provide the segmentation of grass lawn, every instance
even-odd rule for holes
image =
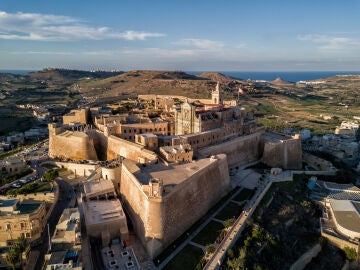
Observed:
[[[171,270],[173,270],[194,269],[204,255],[203,251],[199,248],[191,245],[187,245],[162,269]]]
[[[215,218],[225,221],[226,220],[234,217],[237,218],[240,214],[243,208],[243,207],[236,204],[236,203],[231,202],[225,206],[221,212],[217,214]]]
[[[153,260],[156,265],[166,259],[176,248],[179,245],[190,235],[204,222],[228,199],[240,188],[238,187],[237,187],[232,190],[226,195],[219,200],[214,207],[213,207],[202,217],[196,222],[185,232],[180,236],[170,245],[160,254]]]
[[[254,194],[254,190],[244,188],[244,189],[240,191],[240,193],[232,200],[238,201],[240,202],[248,199]]]
[[[46,163],[42,164],[41,163],[41,167],[43,167],[49,169],[57,168],[57,166],[52,164]]]
[[[213,221],[211,221],[192,239],[192,241],[204,246],[214,243],[216,239],[220,234],[222,230],[224,227],[224,225],[219,222]]]
[[[50,191],[52,187],[50,183],[46,183],[41,185],[39,184],[37,187],[37,188],[33,190],[33,193],[43,192],[46,191]]]

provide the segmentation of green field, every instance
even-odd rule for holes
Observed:
[[[201,259],[204,255],[203,251],[199,248],[192,245],[187,245],[162,269],[169,270],[181,270],[190,269],[188,270],[194,269],[200,261]]]
[[[210,244],[213,244],[217,238],[221,233],[221,232],[224,228],[224,225],[219,222],[215,221],[210,221],[192,240],[192,242],[195,242],[201,245],[206,246]]]

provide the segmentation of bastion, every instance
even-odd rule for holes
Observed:
[[[200,218],[223,196],[230,190],[230,182],[226,155],[222,154],[184,164],[166,166],[163,164],[157,164],[144,167],[138,166],[133,162],[129,160],[124,160],[122,167],[120,191],[126,208],[134,225],[134,229],[151,257],[156,256]]]

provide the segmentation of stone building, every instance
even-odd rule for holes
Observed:
[[[116,195],[113,182],[109,180],[106,180],[102,178],[98,179],[96,179],[87,181],[83,183],[84,198],[88,201],[95,200],[103,200],[112,199],[116,198]]]
[[[81,239],[80,214],[78,208],[65,208],[57,224],[53,235],[51,239],[51,251],[67,250],[76,248],[75,249],[79,250],[81,246]]]
[[[171,163],[176,162],[191,162],[193,159],[193,151],[190,145],[191,144],[182,144],[180,145],[168,146],[164,146],[159,148],[160,154],[166,161]]]
[[[142,145],[148,149],[154,151],[158,149],[158,136],[152,133],[144,133],[142,134],[135,134],[135,142],[138,144]]]
[[[25,161],[19,158],[10,158],[0,162],[1,171],[5,171],[9,173],[13,173],[18,172],[26,167],[26,165]]]
[[[107,246],[114,238],[120,238],[124,241],[128,239],[128,230],[125,213],[119,200],[105,200],[103,201],[89,201],[83,202],[83,208],[85,220],[87,235],[92,237],[101,238],[103,246]]]
[[[30,242],[35,241],[39,239],[44,228],[46,224],[46,218],[45,220],[46,211],[44,202],[24,201],[20,202],[20,199],[8,199],[5,197],[0,200],[0,247],[4,247],[12,245],[16,241],[18,237],[23,236]]]

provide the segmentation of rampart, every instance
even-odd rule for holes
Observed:
[[[300,138],[289,138],[281,136],[281,137],[276,134],[265,133],[262,139],[263,148],[262,161],[266,164],[271,167],[280,167],[286,169],[298,169],[302,168],[302,155],[301,142]]]
[[[49,124],[49,156],[53,158],[59,158],[75,160],[108,160],[117,158],[120,156],[141,163],[153,163],[157,162],[157,155],[143,146],[114,136],[106,136],[101,132],[94,130],[90,130],[86,132],[72,131],[63,131],[58,128],[55,130],[53,125]]]
[[[120,155],[125,158],[141,163],[154,163],[158,161],[157,155],[153,152],[144,148],[144,146],[134,143],[128,141],[114,136],[108,136],[107,155],[107,159],[112,159],[116,158]]]
[[[134,228],[147,250],[150,256],[154,257],[158,254],[202,216],[223,196],[230,190],[230,183],[226,155],[219,155],[214,158],[210,158],[200,161],[202,165],[197,168],[197,162],[190,163],[188,167],[183,170],[194,170],[192,174],[183,181],[172,188],[171,192],[163,196],[157,197],[152,197],[148,192],[150,186],[141,184],[134,174],[138,173],[141,169],[136,166],[125,161],[122,168],[121,183],[120,191],[123,197],[125,206],[134,224]],[[171,171],[168,176],[171,177]]]
[[[211,146],[198,150],[198,157],[208,157],[212,155],[222,154],[223,153],[227,155],[227,158],[229,167],[250,163],[259,159],[260,157],[260,141],[263,131],[258,131],[258,132],[248,135],[237,137],[231,140]]]
[[[86,177],[89,176],[96,171],[97,166],[93,164],[83,164],[68,162],[53,162],[53,164],[61,168],[65,168],[70,171],[76,176]]]
[[[90,119],[90,110],[87,108],[83,109],[75,110],[71,110],[71,112],[65,115],[63,115],[63,124],[68,124],[76,122],[79,123],[85,124],[89,123]]]
[[[66,159],[66,158],[74,160],[98,160],[94,145],[93,139],[84,132],[76,131],[68,131],[68,130],[61,132],[58,127],[54,127],[53,124],[49,124],[49,156],[53,158],[57,157]]]

